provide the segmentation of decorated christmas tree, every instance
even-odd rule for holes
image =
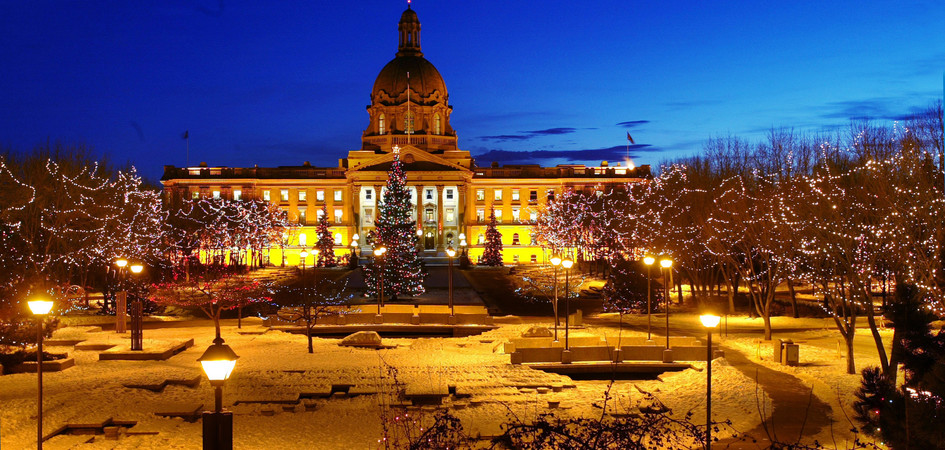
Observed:
[[[480,264],[490,266],[502,266],[502,248],[501,234],[497,228],[497,224],[494,207],[490,209],[490,220],[485,235],[485,243],[484,252],[481,259]]]
[[[406,173],[396,151],[388,177],[388,182],[375,223],[375,248],[383,245],[387,249],[384,255],[365,268],[366,282],[369,296],[375,296],[378,285],[378,276],[382,272],[381,279],[384,284],[384,298],[392,298],[396,296],[416,296],[425,293],[423,283],[425,275],[417,250],[416,221],[410,218],[413,207],[406,184]]]
[[[337,263],[334,252],[334,240],[329,228],[329,220],[326,206],[322,206],[322,213],[318,219],[316,229],[317,237],[317,241],[315,246],[319,251],[316,263],[317,267],[334,267]]]

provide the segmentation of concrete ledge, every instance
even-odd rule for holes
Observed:
[[[527,364],[527,366],[534,369],[565,375],[599,375],[607,377],[617,374],[631,374],[656,376],[669,371],[679,371],[691,368],[691,364],[681,363],[613,363],[607,362],[599,363],[575,362],[570,364],[554,363]]]
[[[64,359],[44,361],[42,363],[43,372],[59,372],[71,367],[75,366],[74,358],[69,357]],[[37,361],[24,361],[23,363],[13,369],[10,373],[35,373],[37,370]]]
[[[132,360],[136,361],[147,360],[166,360],[194,345],[194,340],[190,339],[183,342],[178,343],[162,350],[152,350],[132,351],[128,350],[110,351],[105,351],[99,354],[99,360]]]

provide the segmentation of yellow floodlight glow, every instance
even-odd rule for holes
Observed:
[[[714,328],[719,325],[721,319],[720,316],[712,314],[704,314],[700,316],[700,320],[704,327],[709,328]]]

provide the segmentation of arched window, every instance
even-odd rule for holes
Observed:
[[[533,263],[537,263],[537,255],[533,254],[531,255],[530,256],[530,262]]]
[[[520,238],[518,233],[514,233],[513,236],[512,241],[512,245],[520,245]]]
[[[340,233],[336,233],[334,236],[334,245],[342,245],[342,234]]]
[[[483,245],[485,242],[485,238],[484,234],[479,234],[477,240],[477,244],[479,245]]]
[[[441,118],[439,114],[434,115],[434,133],[432,134],[438,135],[442,134],[441,133]]]
[[[386,133],[385,116],[382,112],[378,117],[378,134],[382,135]]]
[[[404,128],[407,134],[413,134],[414,130],[414,114],[412,111],[405,114],[404,118],[405,121]]]

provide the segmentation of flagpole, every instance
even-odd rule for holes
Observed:
[[[407,120],[405,124],[405,131],[407,135],[407,144],[410,145],[411,141],[410,137],[412,130],[412,121],[410,105],[410,97],[409,74],[409,70],[406,74],[407,78]],[[409,2],[408,5],[409,8]]]

